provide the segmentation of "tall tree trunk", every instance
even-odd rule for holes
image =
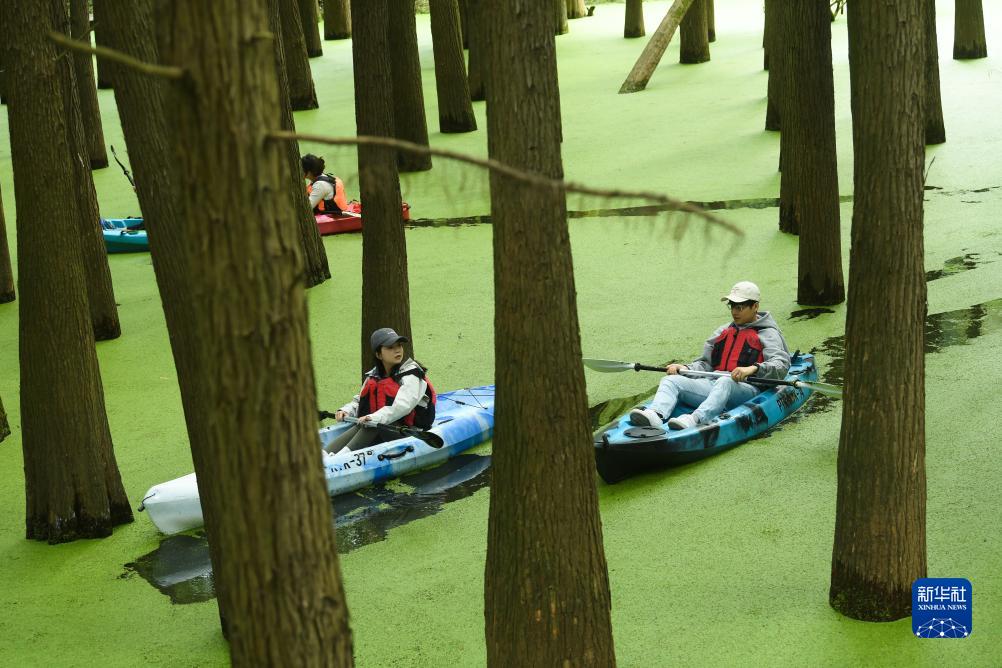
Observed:
[[[0,400],[0,442],[2,442],[5,438],[11,434],[11,432],[8,419],[1,398]]]
[[[716,41],[715,26],[715,11],[714,0],[706,0],[707,27],[708,41],[712,43]]]
[[[566,0],[566,13],[568,19],[575,19],[582,18],[587,16],[587,9],[584,0]]]
[[[108,158],[105,144],[97,93],[92,55],[77,52],[72,54],[74,62],[82,118],[84,127],[90,165],[92,169],[108,167]],[[90,24],[88,0],[71,0],[69,5],[70,13],[70,36],[90,42]]]
[[[549,0],[551,3],[555,34],[560,35],[565,34],[569,31],[567,5],[565,0]]]
[[[323,55],[322,46],[322,42],[319,30],[317,8],[316,0],[298,0],[299,12],[304,35],[307,53],[309,58],[319,57]]]
[[[4,50],[0,47],[0,104],[6,104],[7,102],[6,68],[4,62]]]
[[[304,256],[305,280],[307,287],[315,287],[331,277],[327,255],[305,190],[298,141],[290,141],[283,145],[286,155],[286,163],[283,170],[288,183],[288,193],[291,199],[287,210],[296,220],[300,235]],[[278,75],[279,97],[281,107],[282,129],[295,132],[295,123],[288,93],[289,89],[281,22],[280,0],[267,0],[271,30],[275,37],[274,43],[275,61]]]
[[[468,17],[469,7],[470,0],[459,0],[460,21],[463,47],[465,49],[469,49]]]
[[[831,43],[831,18],[828,0],[801,0],[789,3],[783,10],[786,30],[784,90],[790,91],[784,103],[783,116],[787,120],[782,137],[791,164],[783,163],[782,182],[791,181],[793,186],[789,203],[780,210],[795,220],[791,226],[799,230],[798,304],[829,305],[841,303],[845,298],[841,253],[840,221]]]
[[[111,61],[104,59],[97,59],[95,67],[96,71],[97,88],[102,90],[111,89],[113,86],[115,64]],[[107,28],[100,25],[96,14],[92,29],[94,44],[101,46],[107,47],[111,41],[111,37],[107,32]]]
[[[565,195],[547,188],[530,187],[493,173],[491,177],[495,280],[495,353],[498,391],[485,577],[485,615],[488,666],[576,665],[615,666],[609,586],[603,547],[583,373]],[[489,33],[488,119],[491,156],[509,165],[559,179],[563,176],[560,142],[560,111],[554,38],[546,20],[550,8],[543,3],[516,0],[493,5],[484,26]],[[562,483],[553,485],[552,465],[559,462]],[[560,409],[555,411],[550,397],[561,396]],[[530,425],[547,423],[545,434]]]
[[[81,112],[79,88],[75,75],[75,62],[71,54],[63,52],[66,56],[59,59],[59,70],[64,78],[64,88],[66,95],[62,98],[73,172],[72,186],[77,204],[68,216],[76,221],[80,238],[81,257],[86,277],[86,288],[95,340],[109,340],[117,338],[122,334],[103,235],[98,223],[100,216],[90,163],[86,134]],[[62,10],[58,16],[60,32],[70,35],[70,23],[65,4],[59,0]]]
[[[486,67],[485,58],[488,35],[482,26],[482,15],[485,10],[484,3],[488,0],[467,0],[467,32],[469,43],[468,79],[471,101],[484,101],[486,97],[486,90],[484,74]]]
[[[983,13],[982,0],[955,0],[955,24],[953,58],[959,60],[987,58],[987,49]]]
[[[766,131],[779,131],[781,127],[781,117],[780,106],[781,102],[783,73],[781,60],[786,38],[784,34],[785,27],[780,19],[782,10],[780,4],[783,0],[765,0],[765,36],[766,68],[769,73],[768,77],[767,109],[765,127]]]
[[[349,0],[324,0],[324,40],[336,40],[347,39],[351,37],[351,23],[350,4]]]
[[[165,62],[185,69],[186,79],[175,88],[173,117],[183,210],[180,224],[189,236],[203,240],[188,244],[190,279],[199,285],[192,293],[193,331],[199,349],[201,398],[215,419],[205,441],[191,444],[201,450],[194,458],[206,518],[227,512],[227,521],[207,524],[208,538],[224,556],[214,573],[221,605],[225,611],[232,662],[236,665],[352,665],[352,645],[326,488],[321,474],[314,381],[310,356],[300,239],[288,221],[284,148],[267,139],[267,133],[281,125],[280,100],[273,45],[259,42],[270,31],[268,0],[175,0],[158,19],[166,31]],[[213,156],[227,155],[229,168],[220,171]],[[233,456],[232,443],[241,443],[239,466]],[[268,546],[247,557],[247,545]]]
[[[389,53],[392,76],[392,88],[394,111],[394,130],[396,138],[427,146],[429,143],[416,31],[415,5],[413,0],[387,0],[389,13],[388,34],[391,47]],[[425,171],[432,168],[431,156],[404,152],[399,152],[397,157],[399,170],[403,172]]]
[[[431,24],[432,30],[440,129],[442,133],[458,133],[476,131],[477,125],[471,103],[460,30],[459,9],[457,0],[430,0]]]
[[[624,38],[633,38],[645,36],[645,28],[643,10],[643,0],[626,0],[624,31]]]
[[[654,33],[619,90],[620,94],[637,92],[645,89],[654,71],[659,63],[679,26],[690,7],[694,4],[694,0],[675,0],[657,29]]]
[[[696,64],[709,61],[710,57],[706,10],[706,0],[695,0],[690,7],[681,23],[680,30],[680,64]]]
[[[768,47],[769,41],[769,29],[770,23],[768,19],[769,13],[769,5],[773,0],[764,0],[764,20],[762,46],[763,50],[763,69],[767,71],[769,70],[769,51]]]
[[[936,0],[925,0],[924,4],[925,10],[925,74],[926,96],[925,141],[926,145],[940,144],[946,141],[941,95],[936,17]]]
[[[406,240],[401,220],[401,200],[396,151],[374,146],[358,146],[358,161],[360,196],[365,210],[365,224],[363,228],[361,346],[361,367],[363,372],[372,367],[373,358],[369,343],[371,332],[381,327],[390,327],[414,340],[411,330]],[[367,0],[352,0],[354,37],[352,41],[355,90],[356,123],[358,135],[394,136],[394,91],[387,85],[391,76],[389,24],[388,11],[394,11],[392,3],[372,3]]]
[[[307,51],[297,0],[279,0],[282,26],[282,40],[287,68],[289,95],[293,111],[319,108]]]
[[[846,334],[845,394],[838,460],[838,485],[830,596],[831,606],[851,618],[887,622],[910,614],[912,582],[926,575],[926,521],[924,339],[926,288],[923,263],[924,64],[923,0],[902,0],[895,3],[848,2],[848,18],[855,185]]]
[[[76,226],[77,194],[72,187],[51,188],[49,183],[74,183],[73,153],[64,102],[74,96],[65,71],[73,65],[54,48],[47,33],[66,30],[66,7],[61,0],[9,0],[0,4],[0,23],[8,30],[4,40],[11,93],[8,113],[17,215],[18,272],[20,281],[19,337],[21,378],[21,418],[26,500],[26,537],[53,543],[110,535],[113,526],[132,521],[132,512],[115,461],[88,307],[79,231]],[[39,165],[45,165],[45,178],[39,178]]]
[[[0,195],[0,303],[8,303],[14,301],[16,297],[15,286],[6,230],[5,218],[3,210],[2,195]],[[0,52],[5,51],[0,47]]]

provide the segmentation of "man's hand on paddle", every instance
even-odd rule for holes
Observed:
[[[687,366],[683,364],[677,364],[673,363],[668,365],[666,369],[666,374],[671,375],[678,374],[679,372],[688,370]]]
[[[731,377],[736,381],[741,382],[753,375],[758,371],[758,367],[754,365],[750,366],[738,367],[731,372]]]

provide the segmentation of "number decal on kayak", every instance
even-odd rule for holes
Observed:
[[[354,456],[354,461],[356,465],[360,467],[364,466],[366,458],[366,452],[357,452]]]

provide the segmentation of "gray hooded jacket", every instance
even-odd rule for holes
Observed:
[[[770,312],[760,312],[756,320],[749,324],[740,326],[738,329],[752,328],[756,330],[763,347],[763,362],[757,365],[758,369],[754,377],[764,378],[783,379],[787,374],[791,364],[791,359],[786,342]],[[714,343],[724,330],[733,323],[727,323],[717,328],[714,332],[705,342],[702,356],[687,365],[689,369],[697,371],[714,371],[711,360]]]

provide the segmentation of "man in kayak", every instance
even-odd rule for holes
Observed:
[[[322,215],[339,216],[348,206],[344,191],[344,184],[341,179],[333,175],[325,173],[325,162],[322,158],[312,154],[302,156],[301,161],[304,177],[309,183],[307,190],[311,207],[315,215]]]
[[[702,356],[689,364],[670,364],[650,407],[631,411],[629,418],[632,425],[661,427],[680,399],[685,405],[697,407],[692,412],[668,419],[668,427],[676,429],[683,429],[707,423],[721,413],[737,406],[755,396],[761,390],[744,381],[750,377],[784,379],[790,367],[791,358],[785,341],[775,321],[768,312],[759,312],[760,290],[753,282],[743,281],[736,284],[722,300],[728,303],[732,321],[718,328],[705,342]],[[710,378],[690,378],[679,374],[687,370],[730,372],[730,377]]]

